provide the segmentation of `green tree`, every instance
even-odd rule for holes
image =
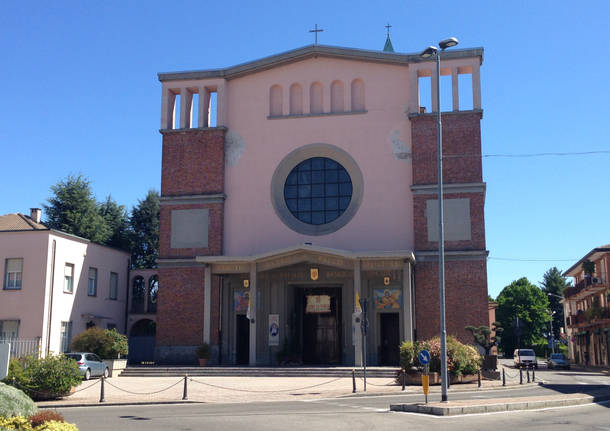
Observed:
[[[564,313],[563,306],[560,301],[563,296],[563,292],[566,287],[570,287],[571,283],[564,278],[558,268],[552,266],[543,276],[543,280],[540,284],[543,292],[548,296],[550,311],[554,312],[553,317],[553,330],[555,339],[558,340],[560,336],[560,329],[564,324]]]
[[[135,268],[155,268],[159,245],[160,196],[158,192],[154,190],[149,190],[145,199],[138,201],[138,205],[132,209],[130,222],[132,233],[131,247],[132,253],[132,266]]]
[[[502,290],[497,299],[498,307],[496,311],[496,317],[500,325],[504,330],[502,335],[501,344],[504,352],[512,352],[514,348],[529,347],[537,343],[545,342],[541,334],[547,330],[550,319],[548,297],[540,288],[530,283],[528,279],[524,277],[513,282]]]
[[[130,227],[129,220],[125,206],[119,204],[109,195],[105,201],[101,202],[98,208],[99,213],[104,219],[110,231],[110,236],[106,242],[107,245],[125,250],[129,250],[131,245],[130,240]]]
[[[64,180],[50,187],[53,195],[48,201],[48,205],[44,205],[46,217],[45,224],[49,227],[82,237],[98,243],[105,243],[109,238],[111,233],[104,218],[99,212],[97,203],[91,190],[89,181],[80,174],[76,176],[70,175]]]

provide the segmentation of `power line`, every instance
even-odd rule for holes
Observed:
[[[555,259],[551,258],[516,258],[494,257],[488,257],[488,260],[512,261],[529,262],[554,262],[561,261],[572,262],[577,261],[581,258],[559,258]]]
[[[478,154],[443,154],[443,159],[458,158],[531,158],[536,157],[559,156],[572,156],[587,155],[610,154],[610,150],[594,150],[596,151],[574,152],[548,152],[544,153],[502,154],[486,154],[482,155]],[[425,156],[418,156],[424,158]]]

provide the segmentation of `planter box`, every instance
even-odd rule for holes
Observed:
[[[484,357],[482,365],[482,369],[485,370],[496,370],[497,368],[497,355],[489,355]]]
[[[450,384],[465,383],[470,383],[477,382],[478,378],[478,375],[473,375],[450,376]],[[422,378],[421,380],[422,372],[415,373],[406,373],[406,384],[409,385],[418,385],[418,386],[422,384]],[[434,372],[429,372],[429,385],[441,384],[441,378],[440,373]],[[396,381],[399,385],[401,383],[400,376],[398,376]]]
[[[109,377],[114,377],[119,375],[122,370],[126,368],[127,363],[127,359],[103,359],[104,362],[107,366],[109,370]]]

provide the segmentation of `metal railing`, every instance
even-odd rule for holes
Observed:
[[[40,354],[41,344],[41,338],[39,337],[27,339],[25,338],[0,338],[0,344],[10,344],[10,358],[17,358],[25,356],[32,355],[38,356]]]

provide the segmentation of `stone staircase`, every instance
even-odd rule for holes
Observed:
[[[330,378],[339,377],[351,378],[353,367],[217,367],[213,366],[199,367],[177,366],[127,366],[118,377],[180,377],[186,374],[190,376],[227,377],[231,376],[252,377],[326,377]],[[395,377],[399,367],[367,367],[366,376],[372,378],[386,378],[391,379]],[[356,377],[363,377],[363,372],[362,368],[355,368]]]

